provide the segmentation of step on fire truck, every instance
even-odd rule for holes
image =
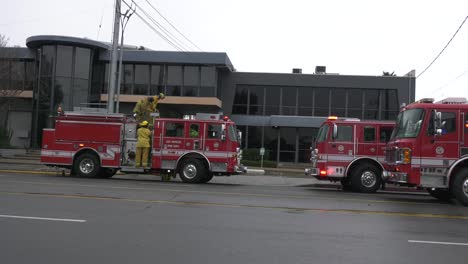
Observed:
[[[389,182],[422,188],[426,188],[431,195],[441,200],[449,200],[454,197],[463,205],[468,206],[468,104],[460,101],[453,102],[446,100],[439,103],[433,103],[433,99],[422,99],[403,108],[397,118],[396,126],[386,150],[386,161],[388,170],[384,172],[384,177]]]
[[[311,153],[311,158],[312,168],[305,168],[305,174],[309,176],[313,176],[319,180],[328,180],[334,182],[340,181],[344,189],[350,189],[357,192],[376,192],[382,184],[382,173],[384,169],[383,161],[385,156],[384,152],[386,144],[389,139],[394,127],[394,122],[386,121],[363,121],[353,118],[339,118],[332,116],[327,119],[322,125],[319,130],[313,147]]]
[[[56,117],[55,129],[44,129],[41,156],[41,162],[46,165],[62,167],[70,169],[72,174],[84,177],[99,177],[106,178],[111,177],[118,171],[134,173],[159,173],[174,177],[178,173],[183,182],[194,183],[205,183],[211,180],[213,176],[238,174],[247,171],[240,163],[241,157],[241,135],[236,128],[235,123],[226,116],[222,118],[220,114],[200,114],[182,119],[155,118],[152,133],[149,167],[135,167],[135,156],[137,139],[136,134],[138,123],[134,118],[119,114],[72,112],[65,112]]]

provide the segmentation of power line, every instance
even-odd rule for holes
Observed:
[[[172,27],[175,30],[184,38],[189,42],[195,47],[199,50],[202,51],[202,49],[200,48],[194,43],[189,39],[181,32],[167,19],[147,0],[145,0],[152,8],[154,10]]]
[[[162,32],[163,33],[180,47],[182,47],[184,50],[189,51],[189,48],[179,39],[168,30],[161,24],[156,21],[153,17],[137,4],[136,2],[132,1],[146,17],[150,19]]]
[[[467,15],[459,27],[451,38],[442,50],[428,66],[415,78],[418,78],[429,69],[432,65],[440,56],[448,46],[457,34],[464,24],[465,22],[468,18],[468,16]]]
[[[170,44],[171,46],[180,51],[184,51],[183,49],[176,44],[174,43],[165,36],[155,28],[148,22],[137,12],[135,12],[135,16],[136,15],[149,27],[164,40]],[[131,6],[124,0],[122,0],[126,6],[127,5],[130,9]]]

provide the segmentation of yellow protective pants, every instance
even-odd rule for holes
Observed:
[[[139,166],[148,167],[148,159],[150,147],[136,147],[136,154],[135,163],[136,167],[141,167]]]

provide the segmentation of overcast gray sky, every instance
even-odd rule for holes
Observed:
[[[425,1],[403,0],[384,1],[374,0],[290,0],[286,1],[264,0],[148,0],[188,38],[204,51],[226,52],[238,71],[288,73],[294,68],[302,68],[304,73],[313,73],[316,65],[327,65],[327,72],[348,75],[381,75],[383,70],[403,75],[415,68],[417,75],[423,71],[447,43],[468,14],[468,0]],[[10,45],[25,46],[26,37],[36,35],[63,35],[111,41],[114,0],[18,0],[12,1],[2,0],[3,11],[0,21],[0,33],[10,38]],[[416,80],[416,98],[433,97],[440,99],[447,97],[468,97],[468,21],[446,50],[430,69]],[[134,15],[130,20],[125,33],[126,44],[141,45],[157,50],[176,50]],[[136,11],[144,10],[171,32],[176,33],[144,0],[134,0],[141,8]],[[124,4],[122,10],[127,10]]]

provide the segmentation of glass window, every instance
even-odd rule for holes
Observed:
[[[299,145],[298,162],[310,162],[310,152],[311,152],[310,148],[311,148],[313,144],[313,140],[317,134],[318,129],[316,128],[300,128],[298,129],[299,141]]]
[[[26,63],[25,74],[25,85],[24,89],[27,90],[33,90],[36,75],[35,74],[35,62],[31,61],[27,61]]]
[[[110,68],[109,62],[105,64],[104,75],[104,83],[102,91],[102,93],[106,94],[108,90],[109,84]]]
[[[248,148],[261,148],[262,144],[262,127],[258,127],[250,126],[248,128]]]
[[[132,88],[134,76],[134,69],[133,64],[124,64],[123,67],[124,72],[123,75],[123,79],[121,89],[121,94],[132,94]]]
[[[212,139],[220,139],[222,134],[222,128],[221,124],[210,124],[208,125],[207,138]]]
[[[298,100],[298,115],[301,116],[310,116],[312,115],[313,105],[313,88],[303,87],[299,87],[298,90],[298,95],[299,93]]]
[[[182,66],[167,66],[168,70],[166,91],[167,95],[172,96],[180,96],[181,94],[182,78]]]
[[[248,86],[238,85],[236,87],[232,112],[234,114],[247,114],[248,93]]]
[[[296,108],[297,88],[295,87],[283,87],[282,90],[282,103],[281,114],[284,115],[296,115]]]
[[[72,103],[72,107],[76,107],[85,106],[88,101],[88,91],[89,81],[84,79],[75,79],[73,83],[73,92]]]
[[[258,86],[251,86],[249,89],[249,115],[263,115],[264,95],[264,87]]]
[[[202,97],[214,97],[216,95],[215,92],[215,87],[200,87],[199,96]]]
[[[76,50],[75,60],[74,77],[76,78],[85,79],[89,79],[90,69],[91,52],[90,49],[82,48],[77,47]]]
[[[134,90],[133,94],[146,95],[148,95],[149,77],[149,65],[135,65],[135,79]]]
[[[10,60],[0,59],[0,90],[7,89],[9,89],[10,73]]]
[[[282,127],[284,128],[280,128],[280,161],[285,162],[295,162],[296,137],[296,128],[290,128]]]
[[[328,125],[325,125],[321,126],[317,134],[317,137],[316,142],[318,143],[326,141],[328,135],[329,127]]]
[[[199,136],[199,125],[197,124],[191,124],[190,127],[190,137],[193,138],[198,138]]]
[[[376,120],[378,119],[379,105],[379,90],[371,89],[367,90],[365,90],[365,102],[364,106],[365,111],[364,112],[364,118],[367,119],[372,120]]]
[[[269,153],[263,157],[268,160],[275,161],[277,161],[278,151],[278,134],[279,130],[272,127],[264,127],[264,142],[263,146],[265,149],[265,153]]]
[[[199,67],[188,66],[184,66],[184,96],[197,96],[198,94],[199,80]]]
[[[347,116],[349,117],[362,118],[362,94],[363,96],[362,90],[358,89],[348,89],[348,111]]]
[[[23,90],[23,85],[25,74],[25,65],[23,61],[12,61],[10,62],[11,68],[11,75],[10,73],[11,80],[11,84],[10,88],[14,90]],[[0,75],[2,75],[2,72],[0,72]]]
[[[348,126],[338,125],[337,136],[335,140],[338,141],[353,141],[353,131],[352,126]]]
[[[247,126],[237,126],[237,128],[240,132],[241,130],[241,147],[242,149],[246,148],[246,138],[247,132],[246,134],[247,128]]]
[[[41,70],[41,77],[49,77],[53,75],[53,68],[55,61],[55,46],[44,46],[42,47]],[[70,64],[71,66],[71,61]]]
[[[386,89],[388,90],[381,90],[382,104],[382,119],[387,120],[395,120],[397,115],[399,111],[399,105],[398,101],[397,90],[390,90]]]
[[[409,138],[416,137],[419,133],[424,116],[424,109],[418,109],[414,108],[414,109],[407,110],[400,113],[397,118],[396,123],[395,129],[393,130],[391,138]]]
[[[201,67],[201,79],[200,96],[207,97],[217,96],[216,95],[216,68],[214,67]]]
[[[61,77],[71,77],[72,75],[72,65],[73,59],[72,61],[73,53],[73,47],[69,46],[63,46],[59,45],[58,47],[57,45],[57,59],[56,72],[56,76]]]
[[[69,111],[73,110],[73,106],[71,103],[72,92],[71,85],[71,78],[59,77],[58,76],[55,80],[54,99],[54,105],[53,109],[56,109],[58,105],[62,106],[63,111]]]
[[[375,142],[375,133],[376,135],[375,127],[367,126],[365,127],[364,128],[364,142]]]
[[[331,115],[333,115],[341,117],[345,116],[346,98],[346,91],[345,89],[337,88],[333,88],[335,89],[331,89],[332,96],[331,97]]]
[[[314,106],[315,104],[314,115],[317,116],[329,116],[329,102],[330,98],[329,93],[329,89],[327,88],[316,88],[315,91],[315,99]]]
[[[280,97],[281,87],[270,86],[266,88],[266,93],[265,98],[266,96],[265,107],[265,115],[279,115],[280,113],[279,108],[280,110]]]
[[[380,142],[385,143],[389,141],[391,136],[392,130],[393,132],[393,127],[381,127],[380,130]]]
[[[456,114],[453,112],[442,112],[442,132],[443,136],[445,134],[452,133],[456,131]]]
[[[156,65],[151,65],[151,75],[150,94],[153,95],[158,94],[162,92],[162,93],[166,92],[164,90],[164,66]]]
[[[166,124],[166,136],[169,137],[184,137],[184,123],[175,123],[169,122],[167,123]]]

